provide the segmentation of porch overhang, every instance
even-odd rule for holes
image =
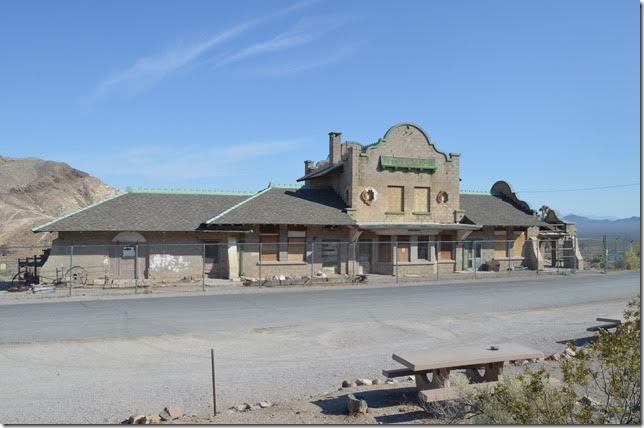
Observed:
[[[357,222],[357,227],[362,230],[369,231],[391,233],[393,234],[403,232],[419,232],[442,231],[467,231],[469,232],[479,230],[484,226],[480,225],[476,225],[455,223],[437,223],[425,222],[421,223],[417,222]]]

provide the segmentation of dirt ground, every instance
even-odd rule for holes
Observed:
[[[320,394],[301,399],[272,404],[269,408],[241,411],[233,409],[219,409],[217,416],[202,414],[185,415],[181,418],[163,423],[178,424],[240,424],[244,425],[259,424],[444,424],[449,422],[435,415],[430,414],[419,404],[414,381],[406,378],[399,378],[392,384],[339,388],[335,391]],[[369,408],[367,414],[360,414],[351,416],[347,414],[347,397],[350,393],[365,400]],[[561,374],[557,363],[550,361],[543,361],[527,364],[534,370],[546,366],[554,378],[560,380]],[[506,376],[512,376],[523,371],[521,366],[506,363],[504,371]]]

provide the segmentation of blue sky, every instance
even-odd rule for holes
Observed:
[[[321,160],[327,156],[329,131],[343,131],[343,138],[367,144],[377,141],[392,124],[409,121],[421,125],[443,152],[461,152],[461,189],[487,190],[498,178],[509,181],[522,197],[537,207],[545,203],[561,212],[624,217],[639,214],[639,186],[571,192],[535,192],[639,183],[640,150],[639,127],[639,2],[632,0],[610,1],[263,1],[4,1],[0,5],[0,155],[64,161],[115,186],[259,190],[269,182],[292,183],[302,174],[304,159]]]

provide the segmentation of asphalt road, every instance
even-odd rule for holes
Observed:
[[[210,401],[210,347],[216,351],[219,402],[224,407],[246,401],[281,400],[336,389],[343,378],[376,377],[382,368],[393,366],[391,352],[439,346],[456,346],[468,343],[518,342],[549,352],[559,349],[566,340],[586,335],[585,328],[593,323],[596,316],[619,317],[629,299],[640,293],[639,273],[586,276],[567,276],[528,280],[352,289],[299,290],[233,295],[171,297],[9,305],[0,306],[0,420],[6,423],[113,423],[136,412],[157,412],[166,404],[174,403],[193,413],[205,412]]]
[[[123,300],[113,300],[11,305],[0,307],[0,325],[12,327],[1,331],[0,343],[21,343],[113,337],[125,337],[185,333],[227,331],[234,329],[296,324],[313,324],[323,321],[342,319],[346,322],[361,321],[370,311],[378,312],[381,319],[468,314],[559,306],[631,297],[638,293],[639,275],[632,273],[604,276],[574,276],[504,282],[466,283],[444,285],[412,286],[399,285],[386,288],[334,289],[246,295],[186,296]]]

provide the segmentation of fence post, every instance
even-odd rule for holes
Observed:
[[[605,274],[607,273],[608,257],[607,239],[607,235],[603,235],[603,244],[604,262],[604,266],[603,273]]]
[[[261,286],[262,283],[263,285],[262,278],[262,243],[260,240],[259,244],[258,263],[259,267],[258,278]]]
[[[202,292],[205,292],[205,258],[206,248],[206,244],[205,241],[202,245]],[[216,253],[219,254],[219,251]]]
[[[476,259],[476,241],[472,241],[472,264],[474,276],[475,281],[477,278],[476,274],[477,270]]]
[[[440,250],[441,242],[437,240],[435,243],[434,249],[435,257],[436,275],[436,279],[438,282],[439,278],[439,264]]]
[[[70,250],[70,259],[69,278],[69,295],[71,298],[72,294],[72,277],[73,259],[74,247],[75,246],[71,245]]]
[[[352,249],[352,260],[353,270],[352,275],[354,279],[356,275],[356,245],[357,241],[356,241],[348,243]]]
[[[509,239],[506,243],[506,255],[508,259],[508,272],[510,276],[512,271],[512,269],[511,271],[512,265],[510,247],[510,243]]]
[[[311,272],[311,276],[310,285],[313,285],[314,271],[314,247],[315,243],[312,239],[311,242],[311,255],[310,260]]]
[[[139,243],[135,244],[135,264],[134,268],[135,280],[135,294],[137,293],[138,287],[138,244]]]
[[[395,261],[395,270],[396,282],[397,284],[399,280],[398,275],[398,259],[397,246],[398,242],[397,240],[393,242],[394,246],[393,247],[393,254]]]
[[[539,273],[539,257],[541,253],[540,252],[540,243],[538,237],[536,240],[536,274],[538,277]]]

